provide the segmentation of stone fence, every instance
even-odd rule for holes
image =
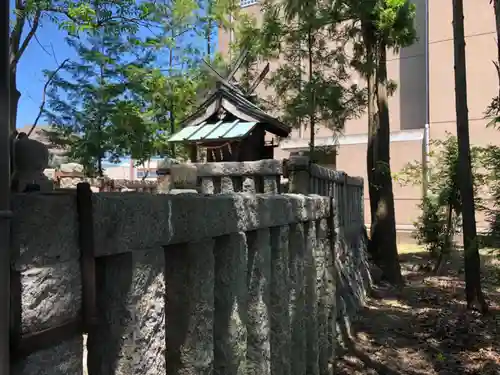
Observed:
[[[280,193],[280,184],[283,173],[283,166],[281,161],[271,159],[251,162],[234,162],[194,164],[197,169],[198,184],[200,187],[200,192],[206,194],[212,194],[234,192],[263,193]]]
[[[351,300],[356,304],[365,293],[370,280],[363,263],[347,264],[342,258],[348,246],[351,252],[363,253],[362,228],[358,227],[358,236],[347,244],[340,232],[338,211],[333,198],[292,194],[230,194],[206,196],[198,194],[169,195],[104,193],[92,194],[88,184],[80,184],[76,191],[17,194],[12,198],[12,282],[11,375],[54,374],[82,374],[84,349],[82,333],[87,333],[88,375],[235,374],[280,374],[315,375],[332,373],[332,364],[335,357],[337,314],[344,314]]]

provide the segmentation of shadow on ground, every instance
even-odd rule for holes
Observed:
[[[483,256],[483,272],[485,276],[485,286],[490,304],[490,314],[486,316],[465,309],[462,258],[460,253],[455,254],[447,263],[442,272],[443,276],[434,276],[429,265],[430,260],[425,252],[404,254],[400,256],[403,271],[408,283],[403,290],[395,290],[388,287],[376,287],[372,296],[354,323],[350,335],[347,329],[342,329],[342,337],[345,344],[337,371],[339,375],[377,374],[386,375],[404,374],[413,375],[423,375],[500,374],[500,298],[497,290],[500,286],[498,275],[500,267],[487,254]]]

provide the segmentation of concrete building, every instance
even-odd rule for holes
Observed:
[[[397,82],[399,88],[389,101],[391,129],[391,166],[393,173],[401,170],[405,164],[414,160],[422,160],[429,139],[442,139],[448,133],[456,133],[452,15],[452,2],[441,0],[414,0],[417,9],[416,26],[419,40],[413,46],[399,50],[399,54],[389,52],[387,61],[389,78]],[[493,97],[498,94],[498,77],[492,61],[497,61],[497,48],[493,8],[488,1],[464,0],[468,88],[468,101],[470,124],[471,142],[480,145],[500,142],[499,133],[485,127],[484,111]],[[327,128],[319,128],[316,133],[316,144],[336,145],[337,157],[332,162],[337,168],[355,176],[366,176],[367,118],[363,117],[346,123],[344,132],[336,139]],[[399,230],[410,229],[419,212],[418,207],[422,194],[422,187],[402,187],[395,183],[394,188],[396,203],[396,221]],[[281,140],[279,156],[285,158],[295,151],[308,150],[309,132],[297,128],[287,140]],[[259,0],[241,0],[243,11],[259,19],[262,15]],[[233,35],[219,29],[219,49],[227,57]],[[368,195],[365,187],[365,221],[369,221]],[[478,216],[478,227],[484,226],[483,218]],[[274,60],[271,64],[271,69],[280,63]],[[364,82],[358,77],[353,77],[360,85]]]

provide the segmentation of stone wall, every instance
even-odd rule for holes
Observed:
[[[198,185],[199,183],[201,193],[208,194],[235,192],[262,193],[280,193],[280,183],[283,170],[282,162],[277,160],[260,160],[262,161],[246,162],[208,163],[203,163],[193,164],[197,167]]]
[[[297,195],[170,195],[101,193],[93,195],[97,315],[87,341],[89,374],[226,374],[327,373],[334,355],[335,339],[335,273],[332,248],[336,238],[333,222],[335,209],[330,199]],[[21,334],[26,337],[82,317],[82,280],[78,234],[78,220],[75,193],[20,194],[13,197],[13,279],[18,280],[21,293],[20,308],[13,303],[13,316],[18,317]],[[82,374],[83,343],[81,335],[76,335],[23,357],[16,358],[11,374]]]
[[[336,230],[335,259],[338,272],[337,289],[337,321],[340,326],[350,332],[351,322],[355,318],[360,307],[364,304],[372,282],[370,274],[370,267],[367,250],[367,239],[363,221],[364,216],[363,209],[363,178],[349,176],[344,172],[331,169],[310,163],[308,157],[299,156],[290,159],[288,167],[290,190],[295,193],[314,194],[331,197],[336,204],[335,216],[334,220]]]

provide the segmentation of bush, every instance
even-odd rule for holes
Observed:
[[[415,228],[414,236],[419,245],[424,245],[431,254],[433,256],[438,256],[446,241],[446,236],[447,232],[446,227],[446,221],[445,217],[442,213],[443,208],[439,204],[437,197],[425,197],[419,207],[422,213],[414,224]]]

